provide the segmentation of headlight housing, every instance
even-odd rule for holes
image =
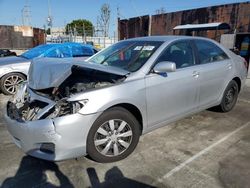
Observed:
[[[89,99],[84,99],[84,100],[73,102],[69,102],[72,103],[73,113],[73,114],[79,112],[79,110],[80,110],[87,104],[88,100]]]

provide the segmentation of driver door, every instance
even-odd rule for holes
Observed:
[[[199,88],[199,82],[198,80],[199,76],[196,71],[195,60],[194,52],[190,41],[186,40],[183,40],[170,44],[157,59],[155,64],[164,61],[174,62],[176,65],[176,71],[167,73],[167,76],[159,74],[151,73],[145,76],[147,110],[148,122],[148,126],[153,126],[166,121],[183,116],[188,113],[197,109],[199,100],[198,94]]]

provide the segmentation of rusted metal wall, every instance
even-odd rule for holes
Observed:
[[[208,7],[183,11],[169,13],[157,15],[153,15],[151,21],[151,27],[148,24],[148,27],[144,26],[145,30],[140,33],[149,33],[148,28],[152,28],[151,29],[151,35],[165,35],[180,34],[184,35],[186,31],[177,31],[176,30],[174,34],[173,28],[178,25],[191,24],[197,24],[217,22],[225,22],[229,24],[231,28],[230,32],[226,30],[224,31],[220,31],[216,33],[215,31],[203,31],[195,34],[195,35],[210,37],[208,38],[213,38],[218,40],[221,34],[226,33],[224,32],[232,33],[236,30],[238,32],[250,32],[250,2],[246,2],[244,3],[239,3]],[[128,38],[132,38],[138,36],[138,33],[132,31],[137,31],[143,28],[131,28],[129,24],[122,24],[124,20],[120,20],[119,26],[124,25],[120,31],[119,29],[120,35],[120,39]],[[128,29],[130,31],[129,36],[125,33]],[[133,18],[133,20],[139,19],[139,17]],[[126,21],[130,23],[130,19]],[[141,25],[136,25],[138,27]]]
[[[33,29],[33,36],[34,34],[33,39],[33,47],[41,44],[44,44],[46,40],[45,35],[45,31],[44,29],[34,28]]]
[[[137,37],[148,36],[149,30],[149,16],[147,15],[145,16],[138,17],[127,19],[129,20],[119,20],[118,31],[119,29],[119,38],[120,40],[123,39]]]
[[[32,48],[37,45],[45,43],[45,34],[43,29],[29,27],[27,26],[6,26],[2,25],[1,27],[0,25],[0,48],[15,49],[27,49]]]

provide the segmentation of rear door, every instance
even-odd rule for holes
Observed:
[[[199,74],[200,87],[199,96],[199,105],[201,108],[214,104],[219,101],[220,97],[223,93],[232,72],[232,64],[231,60],[225,52],[218,46],[212,42],[206,40],[198,39],[194,39],[194,43],[196,47],[197,56],[199,61],[199,65],[197,70]]]
[[[150,73],[145,77],[146,93],[147,107],[148,125],[152,126],[165,121],[171,120],[171,118],[179,117],[194,110],[198,107],[198,89],[199,85],[198,76],[196,73],[196,67],[194,53],[192,46],[189,40],[183,40],[170,44],[162,53],[156,61],[155,64],[164,61],[170,61],[176,63],[177,70],[174,72],[170,72],[165,75]]]

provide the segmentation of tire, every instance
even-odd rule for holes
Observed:
[[[125,109],[121,107],[115,107],[108,110],[103,112],[103,113],[94,123],[89,132],[87,140],[87,152],[90,157],[94,160],[98,162],[105,163],[118,161],[123,159],[133,152],[138,143],[140,135],[141,135],[140,126],[139,122],[136,119],[130,112]]]
[[[3,93],[7,95],[12,95],[16,93],[16,89],[18,85],[19,84],[23,82],[23,81],[27,79],[26,78],[23,74],[17,73],[10,73],[5,75],[1,78],[0,83],[0,88]]]
[[[234,107],[237,101],[238,95],[239,90],[238,85],[236,82],[237,81],[231,80],[233,81],[230,81],[227,87],[224,92],[222,100],[220,105],[218,106],[220,111],[223,112],[227,112],[231,111]]]

